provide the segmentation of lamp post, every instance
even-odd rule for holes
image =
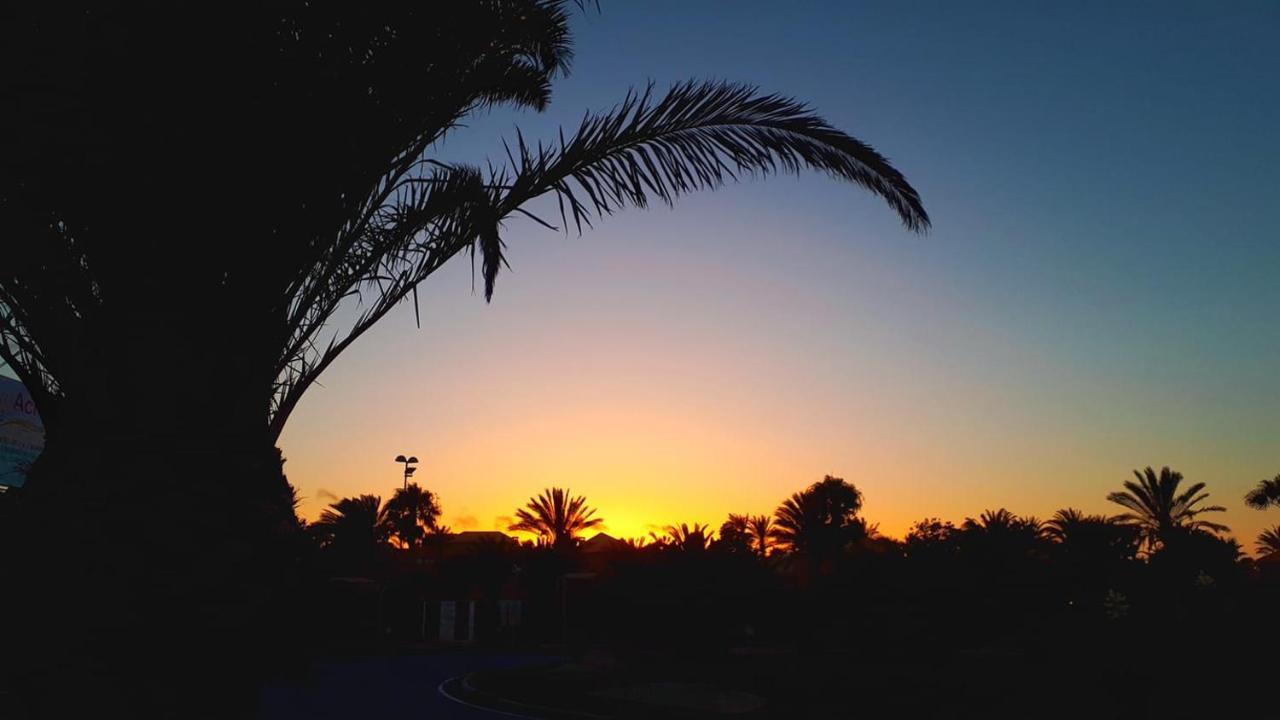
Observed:
[[[403,477],[403,488],[407,489],[408,478],[412,477],[417,468],[413,465],[419,462],[418,458],[415,456],[396,455],[395,462],[404,464]]]

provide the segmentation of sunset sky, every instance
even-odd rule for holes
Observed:
[[[1065,506],[1112,513],[1104,497],[1141,467],[1169,465],[1207,487],[1245,548],[1280,515],[1247,510],[1240,499],[1249,487],[1280,472],[1280,108],[1279,5],[1273,2],[1131,3],[814,3],[609,2],[576,18],[577,60],[545,115],[499,111],[475,119],[438,149],[444,160],[499,161],[517,123],[529,136],[552,139],[557,127],[618,102],[629,86],[697,78],[740,80],[805,99],[830,121],[886,153],[920,191],[935,224],[927,236],[910,235],[886,206],[856,188],[813,175],[751,182],[684,199],[674,208],[623,212],[578,238],[517,221],[506,227],[512,271],[500,276],[492,304],[472,288],[471,266],[460,257],[420,287],[421,330],[407,304],[343,356],[304,400],[282,437],[288,475],[305,497],[308,518],[338,497],[370,492],[387,497],[401,484],[397,453],[421,457],[417,480],[439,495],[453,530],[497,528],[528,497],[553,484],[585,494],[615,536],[637,536],[674,521],[720,523],[728,512],[770,513],[780,500],[829,472],[863,489],[866,516],[893,536],[927,515],[956,520],[995,506],[1044,517]]]

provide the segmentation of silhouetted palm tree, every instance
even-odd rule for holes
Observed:
[[[1002,533],[1006,534],[1019,533],[1032,537],[1042,537],[1045,533],[1045,524],[1034,517],[1021,517],[1004,508],[993,510],[986,510],[981,513],[978,519],[966,518],[960,529],[964,531],[991,534]]]
[[[667,526],[663,540],[668,548],[685,552],[700,552],[705,550],[709,547],[711,540],[708,525],[696,523],[691,525],[684,523]]]
[[[746,515],[730,514],[725,522],[721,524],[715,544],[718,549],[734,553],[753,553],[752,540],[750,533],[750,517]]]
[[[1086,525],[1098,522],[1104,522],[1106,518],[1100,515],[1089,515],[1074,508],[1059,509],[1049,520],[1044,523],[1045,535],[1061,542],[1066,540]]]
[[[452,258],[464,253],[476,259],[487,300],[505,260],[504,232],[517,215],[551,227],[535,214],[541,204],[559,210],[559,230],[577,229],[626,206],[645,207],[748,175],[814,170],[858,186],[883,199],[912,231],[929,223],[917,192],[883,156],[787,97],[719,82],[678,84],[665,93],[644,89],[543,146],[517,133],[503,162],[490,167],[442,161],[435,155],[448,131],[500,104],[544,111],[555,79],[567,72],[572,51],[567,3],[560,0],[490,0],[438,6],[434,3],[266,3],[176,24],[168,6],[148,1],[134,8],[37,2],[14,4],[0,52],[0,126],[8,139],[0,169],[0,358],[30,390],[49,441],[30,475],[22,533],[52,561],[30,567],[59,567],[62,577],[132,578],[163,567],[190,579],[163,584],[175,602],[256,606],[262,593],[255,580],[291,564],[273,530],[289,510],[274,446],[299,401],[333,362]],[[67,597],[79,589],[34,576],[17,582],[37,589],[22,601],[43,608],[42,594]],[[147,455],[104,476],[99,458],[119,456],[124,447]],[[104,507],[119,508],[119,521],[103,532],[90,520]],[[127,544],[139,532],[168,541],[142,554]],[[220,568],[177,562],[193,553],[224,559]],[[119,537],[121,547],[87,555],[80,548]],[[191,617],[240,617],[238,608]],[[44,538],[53,524],[76,529]],[[134,622],[159,623],[149,613],[137,613]],[[198,171],[182,161],[199,152]],[[196,256],[179,263],[178,249]]]
[[[1147,549],[1153,549],[1175,528],[1218,532],[1229,530],[1227,526],[1197,518],[1204,513],[1225,511],[1223,506],[1197,507],[1209,497],[1208,493],[1202,493],[1206,483],[1195,483],[1179,493],[1183,475],[1164,466],[1158,474],[1150,466],[1141,471],[1133,471],[1137,481],[1124,482],[1125,492],[1111,492],[1106,499],[1131,510],[1116,517],[1118,521],[1132,524],[1140,528]]]
[[[393,530],[394,537],[406,548],[421,546],[429,530],[434,530],[441,510],[434,494],[414,483],[410,483],[406,486],[396,490],[384,509],[387,520]]]
[[[1273,478],[1261,480],[1255,488],[1245,495],[1245,503],[1254,509],[1263,510],[1275,506],[1280,506],[1280,473]]]
[[[1256,542],[1256,546],[1259,553],[1265,556],[1280,553],[1280,525],[1265,529],[1259,534]]]
[[[525,508],[516,510],[517,522],[507,528],[512,531],[522,531],[536,534],[540,542],[559,548],[571,547],[576,543],[577,537],[581,532],[602,524],[603,519],[594,517],[595,509],[586,507],[584,496],[572,497],[568,489],[548,488],[539,496],[531,497]]]
[[[773,546],[773,518],[768,515],[757,515],[748,517],[748,529],[754,550],[760,557],[766,557]]]
[[[957,539],[960,531],[949,521],[943,521],[938,518],[926,518],[914,523],[909,529],[904,540],[904,548],[907,556],[912,559],[935,563],[945,563],[949,566],[958,549]]]
[[[853,521],[862,504],[862,495],[855,487],[842,479],[828,475],[802,492],[793,495],[782,503],[775,512],[775,521],[772,533],[773,539],[790,551],[808,554],[818,559],[829,558],[862,536],[866,526]]]
[[[1057,546],[1065,556],[1078,564],[1100,565],[1113,560],[1131,560],[1137,551],[1140,534],[1135,526],[1122,523],[1103,515],[1087,514],[1072,507],[1056,511],[1052,518],[1044,523],[1044,534],[1056,542]]]
[[[966,518],[956,534],[957,550],[960,555],[999,575],[1003,575],[1022,566],[1010,563],[1021,563],[1033,558],[1040,558],[1045,547],[1045,530],[1042,523],[1034,517],[1020,517],[1004,508],[983,511],[978,518]]]
[[[351,498],[344,498],[332,504],[322,512],[319,520],[309,526],[323,546],[350,552],[368,551],[387,542],[394,531],[379,497],[367,494]]]

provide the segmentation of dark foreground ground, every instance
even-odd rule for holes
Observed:
[[[1280,710],[1271,700],[1274,688],[1223,683],[1235,658],[1183,656],[1175,671],[1154,683],[1146,672],[1123,670],[1134,658],[1122,652],[1087,660],[1046,650],[1034,653],[1000,642],[945,651],[903,645],[878,652],[806,655],[779,648],[742,649],[724,657],[673,653],[633,654],[623,659],[607,651],[584,651],[571,659],[532,654],[503,654],[473,651],[336,658],[318,661],[306,676],[272,686],[262,695],[262,720],[317,718],[489,718],[509,716],[562,719],[577,718],[636,720],[644,718],[770,720],[788,718],[842,718],[883,716],[901,718],[1280,718]]]
[[[263,693],[260,717],[264,720],[358,720],[362,718],[468,720],[501,716],[457,702],[438,691],[443,682],[481,670],[506,670],[549,661],[545,656],[458,651],[446,651],[437,653],[330,658],[316,661],[305,676],[271,685]]]

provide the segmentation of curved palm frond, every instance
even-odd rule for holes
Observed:
[[[1249,507],[1259,510],[1264,510],[1270,507],[1280,507],[1280,473],[1273,478],[1260,480],[1256,487],[1248,492],[1245,497],[1245,502]]]
[[[523,204],[549,193],[558,201],[562,228],[590,226],[592,217],[611,213],[626,206],[647,207],[652,198],[671,205],[678,196],[699,190],[716,188],[741,176],[798,173],[803,169],[816,170],[863,187],[887,202],[909,230],[924,231],[931,224],[918,193],[889,161],[865,143],[831,126],[801,102],[776,94],[762,94],[752,86],[720,82],[688,82],[677,84],[657,99],[651,85],[641,92],[632,91],[610,112],[586,116],[575,133],[555,145],[529,146],[518,132],[515,150],[507,148],[510,167],[494,171],[492,184],[506,188],[495,213],[500,220],[517,211],[529,215]],[[498,268],[504,263],[501,242],[480,238],[486,297],[491,297]]]
[[[1280,553],[1280,525],[1263,530],[1258,537],[1256,541],[1256,546],[1259,553],[1264,556]]]

